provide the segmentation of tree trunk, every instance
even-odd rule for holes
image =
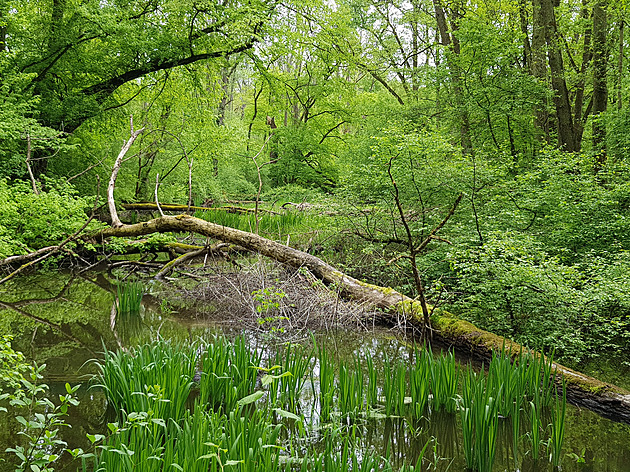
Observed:
[[[532,56],[532,50],[528,34],[529,28],[526,7],[526,0],[519,0],[519,15],[521,31],[523,35],[523,59],[522,59],[524,70],[531,70]]]
[[[623,80],[623,29],[625,22],[622,17],[619,21],[619,57],[617,60],[617,110],[621,110],[622,106],[621,105],[622,101],[621,96]]]
[[[548,51],[547,51],[551,76],[551,82],[554,95],[554,102],[556,110],[557,127],[558,135],[558,143],[559,147],[566,151],[571,152],[577,151],[574,133],[573,119],[568,90],[565,78],[565,73],[563,60],[559,42],[559,33],[558,33],[554,7],[552,0],[542,0],[542,5],[541,14],[546,24],[545,28]]]
[[[224,124],[226,111],[228,106],[233,100],[231,89],[230,91],[231,79],[239,63],[235,62],[231,67],[229,63],[229,58],[227,58],[224,66],[221,71],[221,99],[218,105],[216,122],[217,126],[223,126]]]
[[[600,115],[606,111],[607,107],[607,56],[606,39],[607,23],[606,0],[597,0],[593,8],[593,107],[592,111],[593,115],[593,150],[596,154],[596,160],[595,171],[597,172],[604,164],[606,160],[606,149],[605,145],[606,133],[605,124],[601,119]]]
[[[451,49],[451,52],[447,51],[446,58],[447,64],[450,74],[456,110],[458,115],[459,121],[461,145],[465,155],[471,155],[473,151],[470,133],[470,125],[468,112],[463,94],[461,82],[461,71],[457,62],[457,58],[460,53],[460,48],[459,41],[455,36],[450,34],[445,12],[440,0],[433,0],[437,25],[441,40],[442,45]],[[460,15],[455,4],[451,13],[451,27],[453,31],[457,31]],[[452,54],[456,58],[451,57]]]
[[[6,50],[6,41],[7,23],[8,21],[6,8],[4,3],[0,7],[0,54]]]
[[[531,73],[541,84],[547,84],[546,36],[546,23],[542,13],[542,4],[543,0],[532,0],[532,21],[533,25],[532,40],[532,46]],[[535,109],[535,124],[541,136],[546,143],[550,143],[549,120],[549,114],[546,96],[543,102],[538,104]]]
[[[109,209],[113,227],[123,226],[117,214],[114,197],[114,193],[115,183],[124,157],[137,137],[144,131],[144,127],[134,132],[132,123],[132,130],[130,138],[124,145],[121,150],[114,164],[107,191],[108,203],[108,207]]]
[[[419,302],[392,289],[365,283],[343,273],[315,256],[253,234],[207,222],[187,215],[167,216],[138,224],[106,229],[93,236],[99,241],[109,237],[128,237],[145,235],[158,232],[192,232],[251,250],[294,268],[305,268],[325,283],[339,288],[342,295],[394,313],[393,319],[405,318],[407,326],[423,327],[422,307]],[[554,364],[557,374],[567,382],[567,398],[577,404],[582,405],[618,421],[630,422],[630,392],[579,373],[558,364]],[[455,346],[461,351],[480,359],[490,359],[494,350],[508,349],[515,356],[525,348],[515,343],[480,329],[445,312],[433,314],[432,325],[435,340],[450,347]]]
[[[582,61],[578,74],[579,79],[577,83],[574,87],[575,99],[573,107],[574,125],[576,148],[581,149],[582,138],[585,124],[589,114],[591,106],[589,101],[589,105],[584,111],[584,94],[586,82],[586,78],[592,59],[592,50],[591,45],[592,27],[589,16],[589,0],[582,0],[583,5],[580,19],[586,26],[584,31]]]

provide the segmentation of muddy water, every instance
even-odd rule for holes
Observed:
[[[242,334],[234,324],[216,323],[211,315],[201,315],[193,308],[166,301],[160,296],[145,296],[142,316],[115,321],[112,317],[114,280],[103,275],[90,275],[72,280],[69,276],[56,274],[52,276],[25,277],[0,288],[0,301],[12,307],[0,310],[0,332],[14,335],[13,346],[35,362],[47,364],[44,382],[50,385],[53,396],[63,392],[65,383],[82,384],[80,405],[72,411],[69,421],[73,426],[62,433],[70,448],[81,447],[88,449],[85,434],[105,433],[108,417],[104,395],[96,388],[88,388],[88,377],[95,370],[90,360],[98,357],[104,349],[114,350],[146,342],[159,336],[182,341],[207,340],[222,331],[229,335]],[[413,461],[428,442],[427,456],[434,471],[465,471],[461,434],[456,415],[435,413],[412,428],[401,419],[368,419],[356,422],[351,426],[359,443],[399,463]],[[630,426],[612,422],[587,411],[569,407],[567,413],[563,471],[630,471]],[[349,360],[356,354],[369,353],[375,360],[383,357],[408,359],[410,349],[390,331],[378,330],[361,334],[343,331],[316,334],[317,339],[337,358]],[[551,470],[544,457],[537,463],[526,456],[514,464],[510,425],[506,424],[497,446],[496,471],[530,471]],[[10,413],[0,413],[0,452],[21,442],[20,426]],[[245,333],[254,348],[265,349],[287,339],[288,333],[260,332]],[[0,453],[0,472],[12,471],[10,454]],[[55,470],[77,471],[78,466],[75,462],[58,465]],[[296,341],[311,342],[309,335],[302,334]],[[164,293],[156,287],[149,287],[149,292]]]

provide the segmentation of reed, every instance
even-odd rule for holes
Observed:
[[[537,461],[540,455],[541,435],[542,428],[541,413],[541,408],[535,402],[531,401],[529,403],[529,413],[530,427],[527,436],[529,439],[531,455],[533,460]]]
[[[384,362],[384,375],[382,393],[382,400],[384,404],[384,411],[387,416],[402,416],[405,412],[405,398],[407,390],[407,369],[405,365],[399,362],[394,363],[386,356]]]
[[[247,216],[243,216],[237,213],[230,213],[224,210],[218,208],[204,211],[199,210],[195,211],[194,216],[209,222],[228,227],[249,231],[247,223]]]
[[[119,282],[117,286],[117,301],[116,306],[117,314],[120,315],[139,314],[141,309],[141,304],[144,291],[144,287],[141,281],[125,281],[123,282]]]
[[[333,405],[335,393],[335,377],[334,366],[328,353],[322,346],[318,346],[318,352],[319,383],[320,419],[326,422],[330,420],[333,409]]]
[[[517,396],[512,403],[511,408],[510,416],[512,429],[512,442],[513,454],[515,469],[517,469],[518,464],[519,450],[521,421],[522,407],[522,397]]]
[[[522,362],[513,363],[508,354],[503,350],[493,352],[493,356],[488,371],[488,384],[487,388],[491,391],[497,403],[497,408],[500,415],[504,417],[509,417],[513,411],[513,406],[516,401],[519,405],[526,394],[524,386],[523,377],[524,368]]]
[[[458,391],[459,377],[459,370],[452,351],[438,358],[432,358],[430,363],[431,385],[431,390],[433,395],[432,404],[433,409],[437,410],[444,409],[449,412],[454,412],[456,409],[456,399]]]
[[[410,390],[412,402],[412,416],[416,418],[421,418],[425,413],[429,400],[431,381],[430,375],[431,371],[431,365],[433,358],[432,353],[424,349],[420,349],[416,347],[414,354],[415,359],[415,363],[409,374]]]
[[[180,345],[163,341],[143,345],[126,352],[106,352],[97,376],[112,407],[121,412],[118,425],[112,425],[110,437],[94,457],[94,471],[213,471],[233,470],[238,472],[341,471],[413,471],[422,469],[428,441],[414,464],[407,464],[397,448],[405,438],[420,434],[409,427],[413,420],[390,418],[408,415],[414,419],[456,410],[461,422],[464,456],[467,468],[480,472],[490,472],[495,460],[500,417],[511,417],[512,445],[517,468],[522,425],[525,421],[533,460],[538,459],[545,429],[542,414],[550,411],[544,405],[553,387],[552,362],[521,353],[514,362],[505,352],[496,352],[489,366],[488,375],[458,368],[452,352],[440,358],[426,350],[417,348],[413,365],[385,357],[381,374],[368,353],[363,362],[358,355],[349,363],[335,363],[330,353],[320,345],[308,351],[296,345],[286,345],[267,358],[271,367],[262,367],[262,351],[252,348],[246,338],[240,337],[231,342],[222,336],[205,345]],[[552,465],[559,466],[563,441],[566,398],[556,396],[550,420],[548,450]],[[367,451],[364,445],[369,434],[365,425],[382,419],[386,415],[385,428],[398,428],[385,446],[384,457]],[[312,390],[318,400],[320,425],[316,435],[298,414],[303,405],[303,389],[310,372]],[[194,404],[190,401],[195,380],[200,388]],[[376,415],[368,415],[370,408],[380,408]],[[367,420],[353,421],[359,415],[366,416]]]
[[[147,417],[124,423],[122,427],[112,425],[112,433],[105,444],[96,453],[94,470],[123,472],[132,471],[152,472],[165,471],[202,471],[217,472],[225,470],[228,465],[241,472],[280,471],[279,455],[281,426],[271,424],[267,416],[267,411],[257,410],[251,415],[244,415],[242,410],[237,409],[230,412],[229,417],[220,413],[198,409],[192,414],[187,414],[182,420],[181,424],[171,421],[154,421]]]
[[[498,409],[496,399],[490,395],[491,389],[486,378],[483,374],[476,374],[470,369],[464,379],[462,397],[463,401],[459,409],[462,426],[464,451],[467,468],[481,472],[491,472],[496,452],[496,444],[498,428]]]
[[[270,422],[269,410],[256,410],[250,415],[244,415],[240,408],[229,412],[226,426],[223,432],[220,443],[227,451],[227,460],[238,464],[237,470],[244,472],[271,471],[276,471],[279,467],[278,453],[279,449],[281,425],[275,425]]]
[[[379,392],[378,387],[378,372],[374,365],[374,363],[371,355],[368,351],[365,356],[365,360],[366,364],[368,385],[366,391],[366,402],[368,407],[375,407],[378,403]]]
[[[260,366],[262,354],[249,349],[244,338],[239,336],[232,344],[223,337],[217,337],[205,347],[200,363],[202,371],[199,380],[199,403],[214,409],[232,410],[240,399],[254,392],[256,385],[258,371],[256,367]]]
[[[156,418],[179,420],[184,414],[196,371],[197,355],[197,346],[184,346],[162,340],[154,343],[142,345],[127,352],[121,351],[117,353],[106,351],[103,360],[96,363],[98,370],[94,381],[103,388],[112,407],[123,416],[136,412],[150,413]]]
[[[563,443],[564,443],[566,408],[566,386],[563,382],[562,389],[562,398],[560,399],[556,396],[555,406],[552,413],[551,432],[551,436],[549,441],[550,461],[554,467],[559,467],[561,463]]]
[[[554,354],[553,352],[546,356],[541,355],[535,356],[530,353],[521,354],[519,364],[527,365],[524,377],[528,398],[534,401],[538,406],[549,407],[553,402],[555,389],[554,382],[555,373],[552,372],[553,368],[553,360]]]
[[[345,416],[354,416],[364,409],[364,379],[361,367],[355,358],[354,369],[351,370],[344,364],[340,365],[337,385],[338,397],[338,405],[340,413]]]
[[[232,380],[229,374],[230,366],[230,344],[222,337],[217,337],[210,343],[205,346],[205,351],[201,357],[201,375],[199,379],[199,402],[210,407],[212,409],[219,409],[224,406],[228,408],[234,406],[238,398],[238,388],[232,384]]]
[[[314,354],[314,350],[305,351],[301,346],[288,343],[283,350],[277,351],[275,359],[275,366],[280,368],[281,374],[274,375],[270,388],[273,393],[273,398],[277,400],[279,404],[293,411],[299,410],[299,402],[303,388],[307,378],[307,374],[312,368]]]

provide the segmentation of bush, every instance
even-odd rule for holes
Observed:
[[[519,233],[491,233],[484,246],[457,249],[450,254],[452,268],[456,276],[456,282],[450,289],[458,293],[456,300],[448,308],[483,328],[533,347],[552,347],[563,357],[577,362],[602,355],[619,354],[630,347],[630,255],[622,253],[612,259],[593,254],[583,260],[582,265],[566,265],[556,256],[549,255],[531,238]]]
[[[47,190],[35,195],[27,182],[17,181],[11,184],[5,180],[0,180],[0,242],[0,259],[11,255],[23,254],[36,249],[61,242],[65,238],[78,230],[86,221],[86,211],[91,205],[89,197],[78,197],[71,186],[48,181],[46,186]],[[97,227],[97,223],[92,223],[92,227]]]

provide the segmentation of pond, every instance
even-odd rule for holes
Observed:
[[[174,297],[175,288],[158,284],[145,287],[149,293],[143,297],[142,317],[115,318],[113,307],[116,280],[104,274],[89,274],[76,278],[61,274],[23,277],[2,287],[0,302],[4,308],[0,313],[0,332],[14,335],[13,347],[40,364],[46,363],[43,380],[55,395],[65,392],[65,384],[83,384],[79,391],[80,403],[68,417],[73,428],[62,430],[63,437],[70,447],[90,448],[85,434],[107,434],[107,423],[115,420],[102,390],[89,387],[88,377],[97,370],[91,359],[102,359],[104,350],[119,351],[160,338],[173,340],[189,346],[193,343],[213,342],[219,334],[231,339],[240,336],[249,348],[260,355],[264,366],[272,367],[277,349],[284,349],[284,341],[302,345],[305,355],[311,355],[311,363],[297,409],[312,430],[311,442],[334,423],[353,436],[356,449],[352,453],[364,457],[368,452],[388,457],[396,470],[405,463],[415,463],[418,456],[424,453],[423,470],[464,471],[466,466],[460,413],[428,409],[419,422],[377,410],[378,414],[338,415],[324,421],[319,396],[321,354],[312,350],[314,342],[328,357],[333,365],[347,365],[349,372],[366,369],[365,364],[355,364],[356,359],[371,359],[381,381],[394,374],[391,366],[412,364],[417,352],[406,340],[398,337],[395,331],[377,327],[361,331],[337,328],[311,333],[304,330],[288,331],[271,323],[251,326],[213,306],[194,304],[189,299]],[[566,413],[565,434],[562,462],[562,471],[630,471],[630,426],[609,421],[589,411],[569,406]],[[510,422],[499,420],[494,471],[524,471],[553,470],[545,457],[535,462],[524,445],[515,465]],[[10,412],[0,414],[0,452],[21,442],[21,426]],[[1,453],[0,472],[14,470],[12,454]],[[80,471],[78,463],[67,461],[58,465],[54,470]],[[306,450],[314,446],[301,438],[294,446],[296,450]],[[523,426],[521,444],[528,442],[527,430]],[[458,359],[465,366],[467,359]],[[547,450],[541,447],[543,457]]]

